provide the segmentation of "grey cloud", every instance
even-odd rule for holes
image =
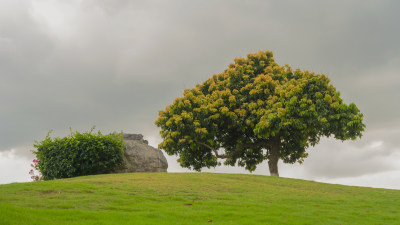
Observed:
[[[389,171],[397,169],[394,162],[399,159],[399,157],[393,158],[393,150],[388,150],[377,148],[362,148],[354,146],[350,146],[347,144],[334,144],[330,145],[324,143],[324,148],[317,147],[317,148],[310,151],[310,157],[304,162],[304,172],[308,177],[316,179],[317,178],[327,178],[350,177],[354,177],[363,175]],[[385,145],[380,148],[386,147]]]
[[[342,145],[325,142],[310,150],[310,158],[301,166],[288,167],[284,164],[283,169],[299,170],[296,176],[320,177],[324,175],[330,177],[354,176],[393,169],[394,162],[389,159],[398,155],[400,119],[399,115],[398,64],[400,57],[400,33],[398,27],[400,4],[396,1],[338,1],[332,2],[310,1],[150,1],[10,1],[0,1],[0,151],[9,150],[18,146],[31,146],[34,139],[41,140],[51,128],[55,130],[54,135],[66,135],[70,126],[75,130],[87,130],[94,125],[104,132],[121,131],[142,133],[155,140],[159,140],[154,121],[157,117],[157,111],[163,109],[186,89],[204,81],[213,74],[222,72],[235,57],[243,57],[248,53],[268,49],[273,50],[278,63],[319,73],[326,73],[347,103],[354,101],[364,114],[368,131],[361,141]],[[373,141],[383,141],[383,149],[365,150]],[[335,151],[335,158],[326,156]]]
[[[337,140],[324,138],[318,146],[308,148],[309,157],[305,159],[304,163],[301,165],[296,164],[292,165],[282,165],[281,171],[289,176],[300,177],[306,179],[331,179],[357,177],[385,172],[396,171],[400,169],[400,165],[398,163],[400,159],[400,150],[398,142],[398,138],[400,134],[400,129],[384,129],[374,128],[376,129],[367,130],[362,138],[355,141],[346,141],[342,142]]]

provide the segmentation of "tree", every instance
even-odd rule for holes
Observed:
[[[159,111],[159,117],[155,123],[160,127],[163,140],[158,147],[165,150],[170,155],[180,155],[178,161],[181,166],[200,171],[202,167],[214,167],[221,164],[217,159],[226,159],[224,164],[233,166],[237,164],[253,172],[259,163],[267,159],[271,176],[279,176],[278,169],[278,160],[282,159],[284,163],[302,163],[307,156],[306,148],[318,144],[322,136],[331,136],[342,141],[361,137],[365,126],[362,121],[363,115],[353,102],[348,105],[344,104],[339,92],[330,83],[329,78],[322,74],[315,74],[307,71],[293,70],[288,65],[280,66],[274,61],[272,51],[260,52],[253,54],[248,54],[246,58],[236,58],[225,71],[208,79],[202,84],[197,84],[195,88],[184,90],[184,95],[175,99],[172,105],[167,106],[164,111]]]

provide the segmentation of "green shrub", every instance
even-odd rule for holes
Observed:
[[[94,126],[90,131],[85,133],[73,132],[68,136],[63,138],[51,138],[50,135],[51,131],[49,132],[44,140],[40,142],[35,141],[34,147],[37,149],[33,151],[38,160],[38,167],[45,181],[48,180],[60,178],[65,178],[86,175],[109,173],[113,171],[123,163],[123,150],[124,146],[122,137],[122,133],[113,133],[105,135],[102,135],[100,131],[96,134],[92,133],[94,129]]]

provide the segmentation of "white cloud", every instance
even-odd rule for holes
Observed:
[[[11,150],[1,151],[0,154],[0,184],[3,184],[17,182],[24,182],[31,181],[30,177],[29,172],[31,168],[30,165],[32,161],[33,157],[31,158],[27,158],[18,154],[16,149],[9,149]]]
[[[316,181],[329,183],[340,184],[355,186],[362,186],[378,188],[400,189],[400,170],[391,170],[393,171],[389,171],[373,174],[369,174],[360,176],[343,178],[329,179],[317,179]]]
[[[380,148],[383,144],[383,141],[375,141],[371,143],[369,147],[369,148],[374,149]]]
[[[60,40],[66,40],[74,36],[77,31],[76,29],[79,25],[79,21],[77,15],[78,10],[76,10],[76,1],[38,1],[34,0],[36,1],[32,1],[31,9],[31,13],[33,17],[36,21],[44,26],[55,37]]]

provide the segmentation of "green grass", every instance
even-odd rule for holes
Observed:
[[[0,224],[156,224],[268,224],[400,224],[400,191],[328,184],[292,179],[252,175],[196,173],[133,173],[90,176],[41,182],[19,183],[0,185]]]

